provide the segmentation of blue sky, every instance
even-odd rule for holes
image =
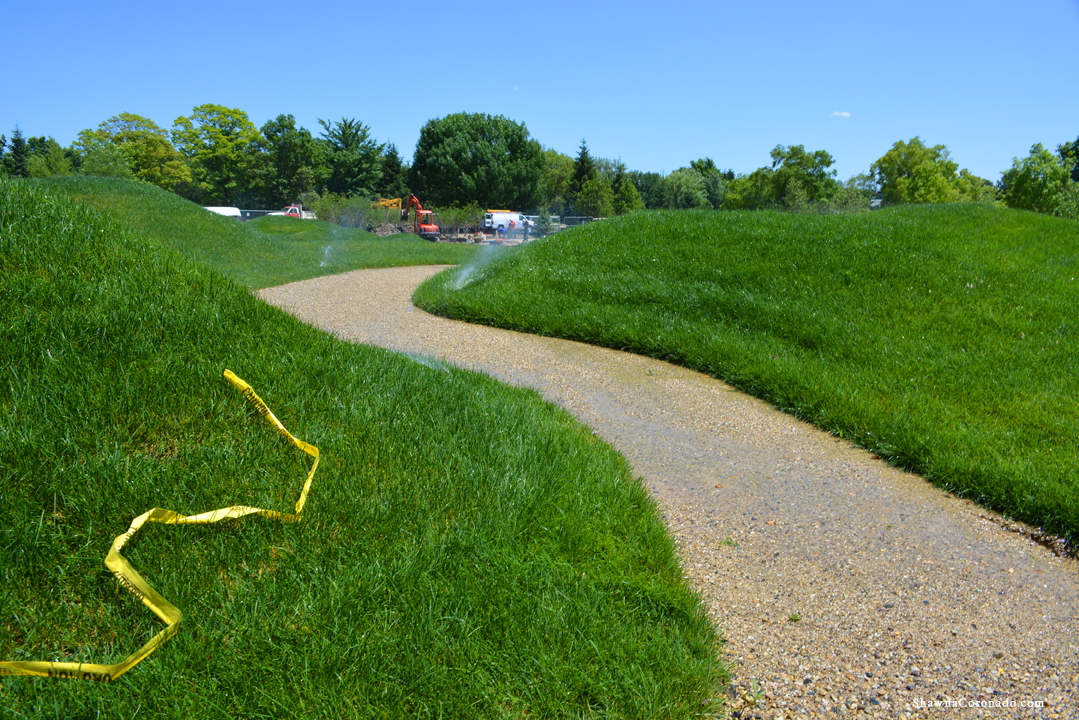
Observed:
[[[5,79],[0,95],[0,132],[10,135],[17,122],[25,136],[51,135],[66,147],[81,131],[124,111],[146,116],[165,128],[200,104],[211,103],[242,109],[258,126],[282,113],[318,134],[318,119],[356,118],[369,126],[376,140],[393,142],[409,160],[425,122],[455,112],[499,113],[524,124],[540,143],[574,157],[583,138],[594,155],[621,159],[631,169],[666,173],[706,155],[722,167],[745,173],[769,163],[769,151],[779,143],[829,151],[841,180],[865,170],[895,142],[919,136],[928,144],[946,144],[958,165],[993,181],[1036,141],[1052,148],[1079,135],[1079,0],[1026,0],[1022,2],[634,2],[353,2],[64,2],[40,0],[34,3],[3,2]]]

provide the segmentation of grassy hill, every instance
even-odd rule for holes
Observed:
[[[691,717],[708,712],[727,677],[717,657],[718,638],[682,576],[672,543],[651,500],[622,458],[566,413],[528,392],[456,368],[431,367],[380,349],[341,343],[264,304],[234,281],[165,247],[162,235],[188,239],[207,232],[194,256],[221,248],[257,247],[267,237],[151,192],[140,202],[138,222],[75,203],[53,183],[0,181],[0,597],[0,659],[117,663],[163,627],[102,565],[106,550],[134,517],[155,506],[190,514],[237,504],[290,511],[308,470],[308,458],[285,443],[221,377],[227,367],[247,381],[295,436],[318,446],[322,457],[301,522],[289,524],[258,516],[204,526],[145,526],[123,551],[136,569],[185,614],[177,635],[113,684],[0,676],[0,717],[54,717]],[[143,190],[111,184],[132,197]]]
[[[770,213],[661,212],[636,214],[585,226],[503,254],[483,266],[445,272],[419,288],[414,301],[430,311],[465,320],[576,339],[657,357],[710,373],[923,475],[946,489],[1079,542],[1079,322],[1079,222],[977,205],[892,208],[870,214],[819,216]]]
[[[212,213],[178,196],[146,183],[108,178],[69,176],[40,181],[43,187],[104,211],[151,242],[175,250],[232,278],[251,289],[255,289],[362,268],[438,264],[458,264],[467,260],[475,251],[475,246],[430,243],[410,234],[381,238],[365,231],[340,227],[326,222],[280,217],[267,217],[244,223]]]

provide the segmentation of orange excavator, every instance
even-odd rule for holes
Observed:
[[[433,211],[429,210],[425,210],[415,194],[411,194],[407,204],[401,212],[401,222],[407,222],[410,208],[415,208],[413,223],[413,231],[421,237],[430,241],[437,241],[440,235],[440,228],[433,223]]]

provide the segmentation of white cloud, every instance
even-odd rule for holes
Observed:
[[[850,112],[844,111],[834,111],[831,116],[834,117],[838,117],[847,118],[851,117]]]

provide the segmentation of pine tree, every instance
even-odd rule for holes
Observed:
[[[12,137],[10,150],[6,152],[3,159],[4,163],[4,167],[10,177],[20,177],[25,178],[29,176],[28,165],[28,153],[25,140],[22,135],[20,128],[17,125]]]
[[[580,192],[584,183],[598,175],[598,171],[595,164],[590,155],[587,146],[586,141],[582,140],[578,156],[575,162],[574,174],[569,183],[569,193],[573,201]]]
[[[623,177],[618,189],[614,191],[613,208],[616,214],[623,214],[644,209],[645,205],[639,192],[632,182]]]
[[[397,149],[393,143],[389,143],[385,148],[382,160],[381,174],[377,191],[380,197],[386,198],[403,197],[408,194],[407,169],[404,165]]]

